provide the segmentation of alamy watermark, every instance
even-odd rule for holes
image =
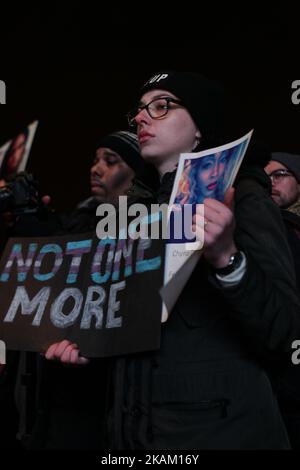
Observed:
[[[6,104],[6,85],[4,81],[2,80],[0,80],[0,104]]]
[[[291,347],[293,348],[291,349],[295,349],[295,350],[292,355],[291,360],[294,365],[299,365],[300,363],[300,340],[294,340]]]
[[[101,218],[96,227],[96,234],[99,239],[111,238],[114,239],[149,239],[155,240],[162,239],[167,240],[173,243],[182,243],[183,241],[189,243],[196,241],[203,245],[204,237],[204,204],[199,204],[195,205],[191,204],[186,204],[182,205],[178,204],[171,206],[167,204],[152,204],[149,206],[139,203],[128,205],[128,200],[127,196],[119,196],[119,204],[117,207],[110,203],[99,204],[95,214]]]
[[[4,341],[0,340],[0,365],[2,365],[6,364],[6,346]]]
[[[296,80],[294,81],[293,81],[291,86],[292,90],[294,90],[291,97],[292,103],[295,105],[299,105],[300,103],[300,80]]]

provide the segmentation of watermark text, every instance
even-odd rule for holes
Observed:
[[[178,204],[171,206],[167,204],[152,204],[149,206],[139,203],[128,205],[127,196],[119,196],[119,207],[107,203],[98,205],[96,213],[100,218],[96,228],[96,234],[99,239],[131,239],[135,240],[139,238],[156,240],[161,239],[174,243],[191,243],[196,241],[203,245],[204,237],[204,204],[199,204],[195,205],[189,204],[182,205]]]
[[[6,364],[6,346],[4,341],[0,340],[0,365],[2,365]]]
[[[0,104],[6,104],[6,85],[4,81],[2,80],[0,80]]]
[[[295,90],[292,93],[291,99],[293,104],[295,105],[299,105],[300,103],[300,80],[297,80],[293,81],[291,86],[292,90]]]

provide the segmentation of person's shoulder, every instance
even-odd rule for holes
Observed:
[[[38,212],[34,214],[24,214],[17,217],[14,224],[10,229],[9,236],[18,237],[29,237],[50,236],[55,235],[60,230],[61,226],[60,220],[58,214],[54,211],[48,210],[43,212]]]
[[[235,181],[234,186],[236,191],[235,196],[236,201],[237,201],[246,196],[254,198],[263,198],[271,200],[271,191],[272,187],[270,179],[265,172],[263,168],[257,165],[247,165],[240,170]]]
[[[141,180],[136,178],[137,179],[134,179],[132,187],[128,190],[127,194],[126,194],[128,198],[128,205],[131,205],[140,201],[146,201],[153,198],[154,197],[154,193],[153,189],[146,184]]]
[[[271,183],[270,179],[262,167],[258,165],[254,164],[248,164],[250,165],[246,165],[241,168],[237,175],[236,180],[234,185],[237,186],[243,181],[251,181],[260,185],[266,189],[271,189]]]
[[[285,223],[291,224],[299,229],[300,229],[300,216],[298,215],[297,214],[285,209],[281,209],[281,214]]]
[[[94,198],[88,198],[77,205],[76,207],[72,212],[63,214],[61,216],[61,223],[64,233],[81,233],[94,230],[97,223],[96,210],[99,204]]]
[[[262,167],[255,165],[244,166],[237,179],[235,187],[235,213],[238,223],[246,223],[249,228],[251,223],[255,231],[261,230],[283,230],[283,223],[279,208],[272,199],[271,194],[272,187],[270,179]]]

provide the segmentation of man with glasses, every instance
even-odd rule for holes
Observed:
[[[272,183],[272,199],[281,209],[287,209],[293,205],[294,203],[298,201],[300,194],[300,156],[286,153],[275,152],[265,169],[266,172],[270,178]]]
[[[300,216],[287,210],[299,200],[300,194],[300,155],[276,152],[271,154],[271,160],[265,168],[265,170],[271,180],[272,186],[272,191],[271,195],[274,202],[281,210],[282,217],[285,224],[289,245],[292,253],[295,266],[296,275],[299,294],[300,294]],[[277,393],[280,407],[287,429],[293,450],[294,449],[300,450],[300,368],[290,362],[283,364],[281,370],[276,365],[276,369],[273,373],[274,379],[274,383]]]
[[[300,155],[276,152],[271,154],[271,159],[265,168],[265,171],[270,178],[272,185],[271,196],[276,205],[281,209],[281,214],[285,224],[287,232],[289,244],[292,252],[296,269],[297,282],[300,293],[300,217],[289,210],[299,199],[300,195]]]

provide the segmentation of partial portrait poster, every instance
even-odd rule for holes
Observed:
[[[18,173],[25,171],[34,138],[36,130],[38,125],[38,121],[35,121],[28,126],[0,148],[0,181],[5,181]]]

